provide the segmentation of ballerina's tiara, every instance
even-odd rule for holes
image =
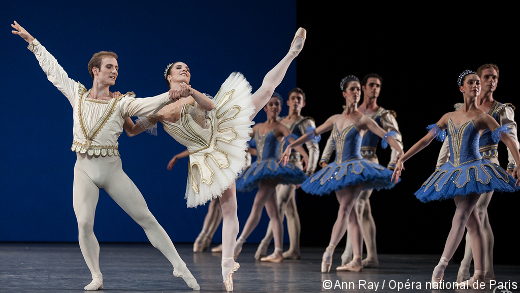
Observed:
[[[353,75],[349,75],[347,76],[341,80],[340,87],[340,88],[343,92],[344,88],[345,84],[346,84],[351,81],[355,81],[359,82],[359,78]]]
[[[469,70],[466,70],[462,72],[459,76],[457,82],[459,86],[462,86],[462,81],[465,76],[471,74],[477,74],[473,71]]]
[[[166,78],[168,74],[170,67],[175,63],[169,63],[164,72],[164,77]]]

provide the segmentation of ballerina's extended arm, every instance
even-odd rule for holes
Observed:
[[[392,176],[392,181],[397,183],[401,175],[401,171],[405,169],[403,163],[420,151],[430,144],[433,139],[437,137],[439,131],[446,128],[448,119],[448,114],[446,114],[436,123],[436,127],[434,127],[422,138],[416,143],[400,158],[397,160],[396,167]]]
[[[333,124],[335,120],[337,115],[335,115],[328,118],[326,122],[314,129],[314,131],[306,133],[296,140],[290,143],[285,150],[281,158],[279,163],[281,163],[284,167],[288,162],[291,154],[291,150],[297,146],[301,146],[304,143],[308,141],[325,132],[329,131],[333,128]]]

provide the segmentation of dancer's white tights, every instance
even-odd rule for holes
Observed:
[[[103,188],[118,205],[135,221],[142,227],[151,243],[155,248],[159,249],[175,268],[185,268],[186,264],[181,259],[168,235],[149,210],[143,196],[135,185],[122,169],[122,164],[119,156],[95,157],[77,154],[77,159],[74,169],[73,200],[73,205],[78,224],[80,248],[93,278],[101,278],[101,273],[99,263],[99,254],[100,248],[93,230],[96,206],[99,198],[99,188]]]
[[[460,196],[455,197],[456,210],[452,222],[452,226],[447,239],[440,263],[434,270],[433,277],[440,278],[443,273],[448,261],[452,258],[464,235],[465,229],[466,227],[471,238],[471,242],[473,253],[475,270],[483,271],[484,267],[484,246],[482,232],[478,215],[476,211],[475,206],[479,198],[479,195],[473,194],[472,195]]]
[[[252,100],[255,107],[255,113],[251,116],[251,120],[255,117],[258,112],[263,108],[272,96],[276,88],[282,81],[285,76],[287,70],[290,65],[294,59],[299,53],[303,47],[304,39],[298,36],[295,40],[290,50],[284,58],[272,69],[264,76],[263,82],[261,86],[252,96]]]
[[[233,253],[239,229],[239,222],[237,214],[236,186],[234,182],[232,186],[225,191],[220,198],[220,205],[222,213],[223,222],[222,231],[222,274],[223,280],[226,280],[229,272],[234,267]]]

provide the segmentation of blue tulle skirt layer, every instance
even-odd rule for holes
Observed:
[[[363,189],[390,189],[396,185],[391,180],[393,172],[390,170],[380,165],[361,158],[357,159],[349,160],[340,164],[333,162],[326,167],[322,169],[306,180],[301,186],[304,191],[311,194],[321,195],[328,194],[348,186],[355,185],[364,184]]]
[[[278,164],[279,159],[272,159],[262,160],[260,163],[254,162],[241,173],[236,180],[236,185],[237,191],[243,192],[250,191],[257,187],[259,182],[265,179],[272,178],[276,178],[280,180],[280,184],[300,184],[308,178],[301,169],[290,163],[285,166]]]
[[[415,192],[416,197],[423,202],[427,202],[435,200],[440,200],[451,199],[458,195],[480,194],[492,191],[503,192],[512,192],[520,190],[520,187],[515,187],[516,180],[497,164],[493,163],[486,159],[481,159],[469,162],[456,167],[449,161],[437,169],[423,184],[419,190]]]

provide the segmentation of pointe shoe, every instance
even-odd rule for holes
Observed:
[[[258,247],[256,252],[255,253],[254,258],[257,260],[259,260],[267,255],[268,246],[269,246],[268,244],[264,244],[264,242],[261,242]]]
[[[329,273],[332,265],[332,262],[328,263],[324,261],[322,261],[321,266],[321,272],[324,273]]]
[[[379,263],[378,260],[368,259],[369,258],[362,260],[362,266],[365,268],[375,268],[379,267]]]
[[[442,282],[444,274],[445,273],[443,273],[440,278],[437,278],[432,275],[431,284],[431,289],[437,290],[441,287],[439,287],[441,282]]]
[[[203,238],[203,237],[199,235],[196,239],[193,245],[193,252],[202,252],[204,251]]]
[[[329,244],[329,245],[323,255],[322,259],[321,268],[321,272],[324,273],[329,273],[332,265],[332,260],[335,247],[335,245]]]
[[[237,241],[237,242],[234,249],[234,260],[236,260],[241,252],[241,251],[243,247],[243,243],[241,243]]]
[[[361,257],[354,257],[352,261],[347,264],[340,266],[339,266],[335,269],[338,271],[347,271],[358,272],[362,271],[363,267],[362,262],[358,261],[361,260]]]
[[[209,238],[208,236],[204,238],[203,245],[203,250],[204,252],[207,251],[207,250],[211,244],[211,238]]]
[[[295,35],[291,44],[289,52],[295,54],[295,58],[300,53],[303,48],[304,43],[306,39],[306,31],[304,28],[300,27],[295,34]],[[293,48],[293,46],[295,42],[298,37],[302,38],[303,40],[301,46],[298,46]]]
[[[200,289],[200,285],[199,285],[194,277],[188,269],[187,267],[180,269],[176,269],[174,268],[173,272],[173,276],[177,277],[178,278],[182,278],[186,283],[189,287],[195,291],[199,291]]]
[[[469,280],[471,276],[470,277],[469,267],[464,266],[460,266],[460,267],[458,271],[457,278],[457,283],[460,283]]]
[[[481,288],[481,284],[485,283],[485,279],[484,275],[474,275],[474,276],[465,281],[456,283],[455,287],[456,289],[469,290],[475,289],[477,290]],[[485,284],[483,288],[485,289]]]
[[[295,252],[291,251],[287,251],[282,254],[282,255],[284,259],[298,260],[302,258],[301,257],[300,253]]]
[[[222,244],[221,244],[217,246],[212,248],[211,251],[212,252],[220,252],[221,254],[222,250]]]
[[[87,291],[91,291],[102,290],[103,288],[103,278],[101,277],[94,277],[90,283],[84,287],[84,290]]]
[[[342,260],[341,264],[342,266],[347,264],[351,262],[352,260],[352,255],[353,254],[344,252],[341,256],[341,262]]]
[[[260,260],[263,262],[269,262],[278,263],[282,262],[283,258],[284,257],[280,255],[276,256],[274,253],[266,257],[261,258]]]
[[[239,263],[235,262],[233,266],[229,272],[227,277],[223,282],[227,293],[228,292],[232,292],[233,290],[233,275],[240,267]]]

